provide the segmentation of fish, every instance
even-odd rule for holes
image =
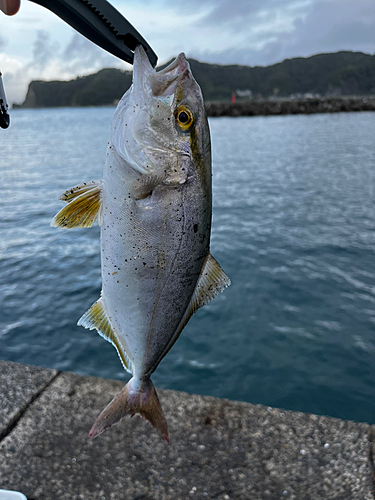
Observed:
[[[68,190],[59,198],[67,203],[52,220],[51,225],[64,228],[89,227],[97,220],[100,227],[102,284],[101,296],[78,321],[78,325],[97,332],[115,347],[125,369],[133,376],[122,390],[99,415],[90,430],[89,437],[95,437],[127,415],[139,414],[154,427],[162,438],[169,442],[168,427],[151,376],[178,338],[192,315],[230,285],[230,280],[210,252],[212,199],[211,138],[201,90],[193,76],[186,56],[182,53],[164,69],[157,71],[152,67],[142,46],[136,46],[134,56],[133,84],[119,102],[113,117],[102,180],[86,182]]]

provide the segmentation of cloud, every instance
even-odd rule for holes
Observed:
[[[305,18],[297,18],[294,22],[294,29],[288,33],[282,33],[277,36],[275,41],[266,45],[264,51],[265,63],[270,64],[288,58],[302,56],[304,57],[323,52],[336,52],[342,50],[361,51],[367,53],[374,53],[375,47],[374,33],[375,29],[375,10],[369,8],[371,3],[367,0],[357,0],[354,5],[351,0],[329,0],[327,1],[316,1]]]
[[[59,67],[57,77],[64,79],[72,77],[75,75],[82,75],[99,69],[105,66],[115,66],[120,63],[118,59],[104,51],[81,35],[72,31],[72,36],[65,48],[55,41],[51,40],[50,34],[44,30],[39,30],[33,45],[33,58],[27,65],[27,69],[38,70],[41,75],[48,74],[52,66],[55,70]]]
[[[330,0],[328,1],[319,1],[315,2],[311,11],[304,21],[297,26],[294,34],[293,39],[287,41],[292,51],[298,50],[298,45],[303,53],[309,53],[328,52],[342,50],[365,51],[363,52],[373,53],[375,49],[375,40],[374,36],[375,28],[375,10],[373,7],[373,0],[357,0],[355,3],[350,0]]]
[[[23,95],[25,90],[26,82],[21,78],[17,78],[17,74],[23,75],[22,74],[23,65],[18,59],[7,56],[5,53],[0,53],[0,68],[3,74],[4,85],[6,97],[9,104],[12,104],[15,100],[13,96],[16,95]]]
[[[32,49],[32,59],[26,64],[16,59],[5,59],[5,54],[0,54],[0,67],[7,68],[5,81],[8,101],[20,103],[24,100],[28,85],[31,80],[67,80],[95,72],[105,67],[119,67],[124,68],[124,63],[93,44],[78,33],[72,32],[72,36],[65,47],[52,39],[50,34],[43,30],[38,30]]]
[[[275,60],[281,51],[278,45],[279,41],[296,30],[296,22],[305,20],[312,8],[313,0],[254,0],[250,2],[246,0],[218,0],[214,2],[210,0],[191,0],[193,7],[202,14],[196,26],[192,27],[193,33],[189,33],[189,44],[195,43],[189,52],[189,56],[195,57],[203,61],[227,64],[266,64]],[[181,8],[183,4],[180,0],[176,0],[177,8]]]
[[[123,68],[125,63],[97,46],[78,33],[73,33],[71,40],[61,54],[61,58],[66,72],[72,74],[87,74],[88,71],[94,72],[104,67],[119,67]]]
[[[37,35],[33,45],[33,58],[30,65],[36,69],[43,71],[48,65],[57,55],[59,51],[59,43],[52,41],[49,33],[43,30],[37,30]]]
[[[317,53],[349,50],[375,53],[375,11],[372,0],[190,0],[188,10],[185,0],[146,0],[141,9],[134,1],[132,5],[121,0],[113,0],[114,4],[142,34],[158,54],[161,63],[183,51],[200,61],[221,64],[268,65],[290,58],[300,56],[306,57]],[[0,67],[10,82],[8,100],[23,101],[27,85],[31,79],[69,79],[97,71],[104,67],[130,68],[121,61],[102,50],[68,27],[51,14],[44,18],[44,9],[37,10],[30,2],[25,2],[24,7],[14,19],[15,25],[11,28],[10,21],[5,25],[0,38]],[[19,33],[25,39],[32,40],[35,36],[35,27],[40,27],[31,50],[26,50],[19,39],[17,57],[11,53],[12,44],[18,39],[14,34]],[[12,60],[8,67],[1,63],[1,50],[7,40],[7,54]],[[30,19],[37,14],[39,20],[30,27]]]
[[[300,11],[305,12],[313,2],[313,0],[239,0],[235,1],[231,0],[190,0],[189,5],[194,5],[194,9],[205,13],[201,20],[201,25],[207,26],[212,25],[216,26],[219,30],[223,28],[227,31],[228,27],[231,31],[237,30],[239,26],[249,29],[253,29],[258,27],[265,22],[274,20],[282,11],[288,16],[295,16],[294,12]],[[186,4],[185,0],[175,0],[175,5],[177,9],[186,8]]]
[[[226,41],[227,47],[196,47],[190,55],[200,60],[215,63],[226,64],[269,65],[288,58],[301,56],[305,57],[322,52],[333,52],[344,50],[361,51],[367,53],[375,53],[375,9],[373,9],[373,0],[331,0],[308,2],[284,1],[280,10],[280,0],[266,0],[261,3],[256,0],[249,9],[245,9],[242,19],[238,18],[238,4],[230,12],[228,8],[226,23],[221,26],[222,36]],[[229,4],[228,0],[222,0],[213,8],[213,17],[222,16]],[[238,35],[231,37],[232,30],[236,25]]]
[[[202,24],[206,23],[228,27],[232,30],[236,30],[240,26],[255,27],[260,23],[262,24],[268,21],[273,21],[281,10],[285,11],[293,9],[293,6],[305,8],[310,2],[302,2],[294,0],[256,0],[254,1],[242,0],[235,2],[228,0],[222,0],[221,2],[215,3],[210,13],[202,20]]]

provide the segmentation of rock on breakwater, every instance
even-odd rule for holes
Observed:
[[[318,98],[296,99],[274,99],[254,100],[234,103],[226,102],[210,102],[206,103],[206,109],[207,115],[213,117],[228,116],[235,117],[242,116],[273,115],[300,114],[325,113],[347,112],[370,111],[375,111],[375,96],[369,96],[367,97],[336,97]]]

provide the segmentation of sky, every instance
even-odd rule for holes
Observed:
[[[358,51],[375,54],[375,0],[150,0],[136,1],[112,0],[112,4],[126,17],[148,42],[157,54],[160,65],[183,51],[190,57],[203,62],[219,64],[268,65],[293,57],[307,57],[318,53],[345,50]],[[9,17],[0,12],[0,66],[9,103],[20,103],[24,100],[29,82],[34,79],[49,80],[66,80],[95,72],[107,66],[131,70],[130,66],[91,43],[46,9],[28,0],[22,0],[21,9],[17,15]]]

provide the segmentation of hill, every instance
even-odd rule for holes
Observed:
[[[280,63],[264,67],[253,67],[234,65],[229,66],[208,64],[189,59],[194,76],[200,85],[206,101],[229,101],[232,93],[238,89],[251,91],[253,96],[266,98],[271,96],[286,97],[294,94],[345,95],[368,95],[375,94],[375,56],[357,52],[342,51],[337,53],[320,54],[306,58],[287,59]],[[21,107],[47,107],[111,105],[120,99],[131,83],[132,73],[110,68],[102,70],[95,74],[77,78],[70,81],[34,81],[30,83],[26,99]]]

